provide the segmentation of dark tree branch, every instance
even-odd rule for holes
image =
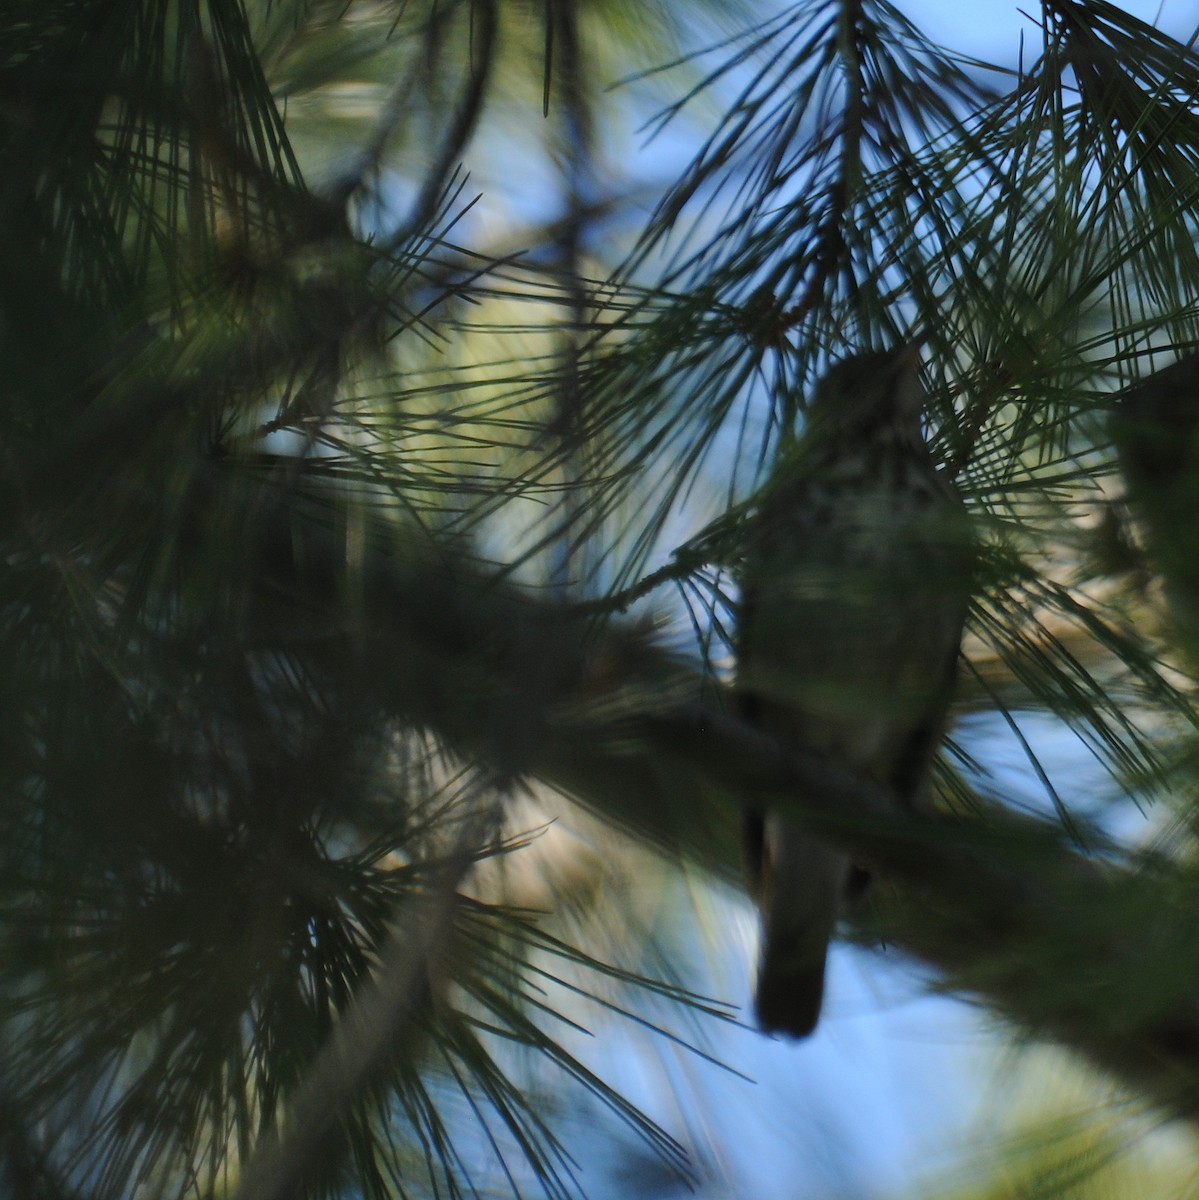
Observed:
[[[356,1103],[387,1076],[400,1046],[409,1039],[427,989],[431,961],[451,932],[458,888],[485,834],[481,826],[467,831],[445,862],[426,895],[410,903],[381,951],[379,968],[359,988],[294,1096],[289,1100],[285,1120],[278,1132],[263,1138],[242,1170],[233,1200],[284,1200],[304,1193],[304,1184],[324,1165],[341,1123]]]
[[[699,674],[661,650],[644,630],[597,627],[566,606],[534,600],[460,560],[381,543],[352,621],[338,612],[344,561],[326,531],[296,516],[281,497],[259,528],[256,565],[263,602],[259,635],[279,648],[298,644],[297,615],[326,672],[353,674],[345,681],[398,718],[433,730],[457,751],[508,776],[536,775],[671,851],[696,856],[727,875],[735,871],[737,807],[745,802],[782,804],[871,867],[894,890],[882,913],[883,936],[943,973],[947,986],[973,994],[1032,1033],[1064,1043],[1178,1116],[1199,1116],[1199,1003],[1188,964],[1199,964],[1199,932],[1193,920],[1195,880],[1185,867],[1164,861],[1119,866],[1082,856],[1056,826],[995,809],[975,818],[897,816],[880,790],[773,741],[724,712],[719,696],[701,703],[705,682]],[[1153,990],[1131,985],[1160,961],[1166,944],[1173,969]],[[1146,913],[1153,917],[1153,938],[1146,938]]]

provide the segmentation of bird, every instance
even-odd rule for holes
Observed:
[[[933,760],[942,737],[969,601],[972,549],[965,505],[935,463],[922,429],[926,403],[918,344],[861,353],[834,364],[817,386],[800,432],[783,445],[758,500],[741,555],[735,692],[741,717],[789,748],[816,756],[886,791],[900,811],[917,810],[927,801]],[[761,913],[761,945],[754,1007],[762,1031],[801,1039],[814,1031],[821,1013],[828,946],[840,914],[865,891],[870,872],[779,806],[745,812],[744,849],[748,885]]]
[[[1193,662],[1199,659],[1199,535],[1194,517],[1199,505],[1199,353],[1193,352],[1122,391],[1109,417],[1109,427],[1125,480],[1127,505],[1138,519],[1135,527],[1110,508],[1120,543],[1115,548],[1118,554],[1147,577],[1156,572],[1162,580],[1175,634]],[[1136,543],[1143,542],[1147,555],[1139,555]]]

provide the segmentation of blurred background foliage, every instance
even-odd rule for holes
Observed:
[[[859,939],[929,950],[937,987],[990,1002],[1015,1031],[1154,1047],[1177,1090],[1085,1080],[1074,1093],[1013,1093],[960,1166],[912,1179],[910,1195],[1189,1195],[1188,1135],[1156,1123],[1194,1113],[1194,653],[1188,502],[1199,390],[1176,369],[1167,398],[1115,399],[1197,344],[1199,56],[1186,44],[1099,0],[1044,0],[1016,68],[955,55],[883,0],[649,2],[449,0],[4,0],[0,37],[0,345],[6,410],[0,449],[0,856],[0,1180],[17,1197],[550,1195],[752,1194],[728,1160],[737,1125],[694,1104],[697,1065],[720,1063],[730,1089],[766,1059],[731,1038],[753,932],[736,894],[738,793],[662,714],[723,709],[737,557],[754,492],[827,361],[865,347],[924,339],[931,445],[973,512],[985,551],[939,792],[988,855],[996,809],[1024,810],[1111,878],[1099,912],[1048,911],[1041,941],[994,947],[986,932],[948,957],[911,905],[882,909]],[[763,1166],[779,1196],[898,1194],[825,1146],[822,1165],[778,1148]],[[1027,731],[1038,719],[1094,757],[1104,786],[1074,787]],[[1015,954],[1035,983],[1015,992],[994,985]],[[1114,951],[1078,964],[1071,928]],[[1112,436],[1124,452],[1142,525],[1130,515]],[[1014,748],[1037,788],[1018,794],[1008,762]],[[1033,1045],[1026,1076],[1065,1072]]]

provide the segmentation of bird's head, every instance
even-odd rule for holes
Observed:
[[[838,437],[844,434],[864,443],[879,435],[897,435],[907,440],[922,442],[921,423],[927,398],[919,377],[921,362],[919,345],[909,344],[896,349],[858,354],[834,364],[819,383],[807,415],[807,430],[816,438],[826,433]]]

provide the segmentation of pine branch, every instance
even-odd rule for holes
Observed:
[[[711,682],[655,645],[644,629],[597,630],[575,610],[491,582],[467,561],[397,545],[371,569],[353,622],[337,612],[344,562],[328,530],[298,520],[281,495],[258,540],[259,636],[278,649],[294,637],[296,612],[311,630],[314,607],[325,610],[319,652],[325,670],[352,672],[352,684],[397,718],[433,730],[454,749],[507,775],[540,777],[672,851],[698,856],[727,875],[734,871],[736,809],[743,803],[784,805],[896,886],[881,919],[885,938],[939,970],[949,987],[971,993],[1033,1034],[1062,1042],[1178,1116],[1199,1116],[1199,1002],[1184,964],[1199,957],[1189,897],[1196,883],[1183,867],[1160,860],[1115,866],[1078,852],[1058,827],[991,808],[983,819],[895,816],[881,790],[777,743],[727,714],[718,696],[698,701]],[[1145,937],[1146,913],[1153,913],[1153,938]],[[1146,999],[1145,979],[1159,984]]]
[[[395,1048],[405,1043],[426,994],[432,959],[451,932],[459,884],[471,866],[485,831],[480,827],[465,830],[424,897],[404,913],[389,937],[376,974],[357,991],[290,1103],[282,1129],[261,1141],[241,1174],[233,1200],[281,1200],[302,1193],[305,1181],[325,1163],[330,1142],[354,1105],[387,1074],[395,1058]]]

